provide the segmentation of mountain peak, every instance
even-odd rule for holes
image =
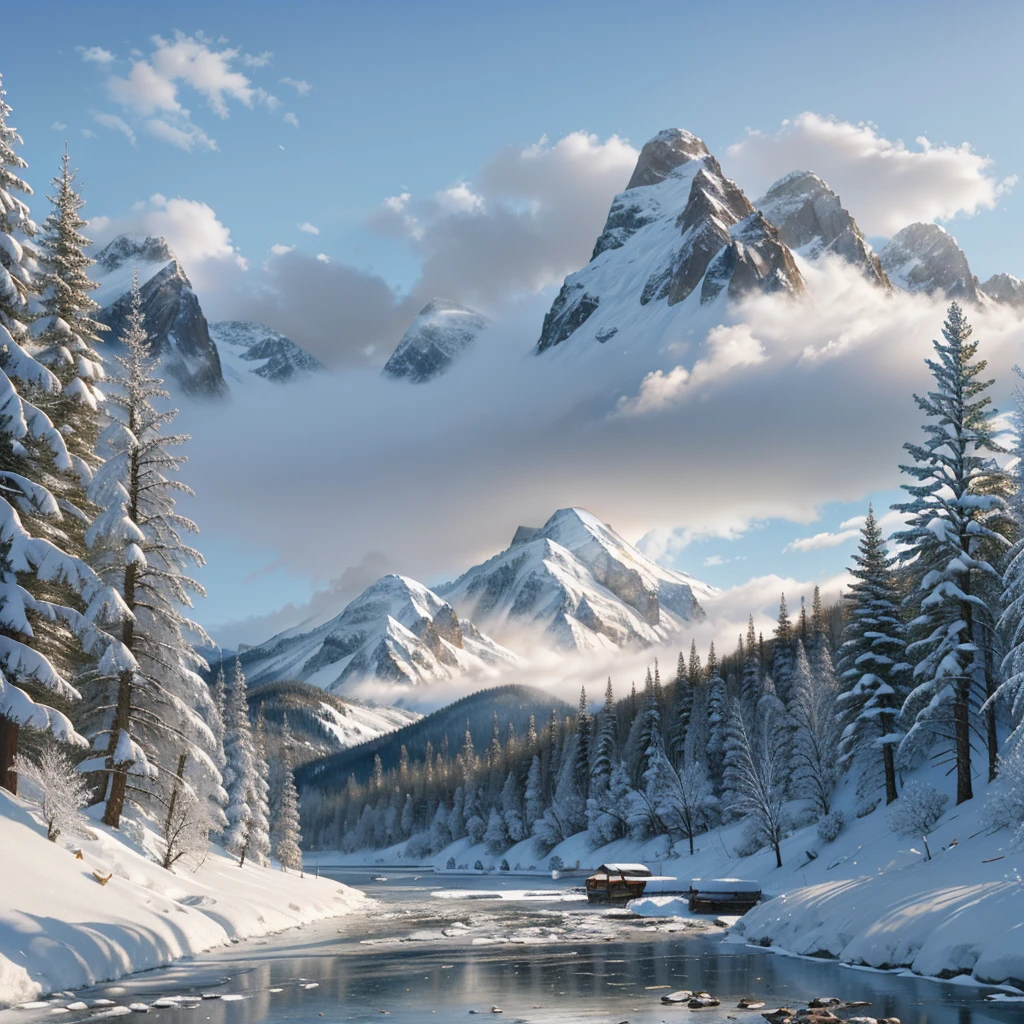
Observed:
[[[966,257],[951,234],[939,225],[932,223],[914,223],[899,231],[879,253],[880,262],[893,284],[908,291],[930,294],[940,292],[948,298],[957,298],[978,302],[977,284]]]
[[[782,241],[791,249],[812,261],[826,254],[834,255],[859,268],[870,281],[888,289],[890,284],[878,258],[867,243],[853,218],[842,205],[839,196],[817,175],[810,171],[793,171],[774,183],[755,205],[778,230]]]
[[[447,299],[435,298],[426,304],[410,325],[383,368],[382,373],[394,379],[404,379],[414,383],[423,383],[445,372],[474,346],[478,337],[489,325],[489,321],[480,313]]]
[[[1024,282],[1008,273],[999,273],[992,276],[981,285],[981,290],[984,294],[997,302],[1011,306],[1019,309],[1024,308]]]
[[[150,236],[142,237],[123,234],[118,236],[100,251],[96,257],[97,264],[108,272],[116,269],[128,262],[152,264],[176,261],[176,257],[165,239],[159,236]]]
[[[662,181],[674,170],[688,161],[708,156],[709,152],[701,139],[686,130],[674,128],[662,130],[643,146],[633,173],[626,186],[626,190],[657,184]]]

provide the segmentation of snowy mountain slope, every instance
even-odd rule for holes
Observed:
[[[464,356],[476,343],[478,336],[489,327],[489,321],[475,311],[445,299],[435,298],[424,307],[410,325],[383,368],[382,373],[391,378],[408,380],[414,383],[425,382],[447,371],[455,361]]]
[[[1006,273],[999,273],[986,280],[980,287],[981,293],[997,302],[1019,309],[1024,309],[1024,281]]]
[[[125,330],[134,270],[138,269],[143,308],[152,351],[161,357],[164,369],[186,395],[219,396],[227,391],[217,347],[212,339],[198,299],[184,270],[164,239],[151,237],[140,239],[121,235],[108,244],[96,257],[93,278],[100,286],[92,297],[102,306],[96,318],[108,325],[114,342]]]
[[[776,228],[786,245],[806,258],[813,260],[827,254],[835,255],[858,267],[870,281],[888,289],[890,284],[877,256],[865,240],[854,219],[842,205],[839,197],[821,178],[809,171],[794,171],[773,184],[755,205]]]
[[[952,299],[960,299],[977,302],[979,298],[976,279],[972,273],[965,254],[959,247],[954,237],[938,225],[929,223],[915,223],[899,231],[879,253],[879,260],[893,285],[907,291],[931,294],[937,291]]]
[[[699,138],[681,129],[664,130],[644,146],[626,190],[615,198],[589,264],[567,278],[545,319],[536,350],[539,354],[573,337],[575,345],[593,341],[605,343],[621,331],[633,337],[662,333],[666,323],[691,315],[695,308],[724,302],[754,291],[796,294],[803,291],[803,281],[791,253],[774,226],[756,211],[736,184],[724,176],[720,166]]]
[[[348,685],[371,679],[410,685],[454,679],[467,674],[493,675],[516,662],[515,655],[479,632],[470,621],[462,621],[447,601],[414,580],[396,575],[382,577],[357,597],[336,617],[307,632],[289,630],[239,655],[243,667],[251,683],[295,678],[335,693]]]
[[[557,511],[541,528],[519,527],[509,548],[437,590],[457,608],[496,636],[535,632],[552,647],[579,652],[607,650],[658,643],[677,633],[685,622],[704,617],[700,602],[717,591],[687,575],[660,567],[583,509],[570,508]]]
[[[219,351],[224,374],[230,383],[244,385],[252,374],[277,383],[290,382],[302,374],[323,371],[324,367],[317,359],[286,337],[264,325],[247,321],[223,321],[209,325],[209,332]]]

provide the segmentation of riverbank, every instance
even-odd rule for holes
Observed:
[[[29,804],[0,790],[0,1007],[21,1004],[53,991],[68,990],[112,980],[243,939],[274,933],[322,919],[361,912],[373,905],[361,892],[331,880],[285,873],[249,863],[239,869],[237,861],[212,845],[204,862],[194,871],[179,866],[173,873],[156,864],[143,845],[134,844],[123,834],[90,821],[89,837],[49,843]]]

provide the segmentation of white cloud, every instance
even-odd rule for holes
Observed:
[[[80,130],[83,136],[88,139],[92,139],[97,137],[97,133],[92,130],[87,128],[84,128]]]
[[[144,126],[148,133],[157,138],[187,152],[191,152],[195,147],[212,151],[217,149],[217,142],[196,126],[189,123],[180,126],[172,124],[162,118],[151,118],[144,121]]]
[[[866,516],[855,516],[841,523],[837,532],[820,532],[812,536],[796,539],[783,548],[783,554],[793,551],[807,552],[836,547],[859,538],[866,521]],[[884,536],[890,536],[895,530],[903,528],[906,522],[906,516],[899,512],[890,510],[877,519]]]
[[[291,252],[295,249],[295,245],[288,245],[277,243],[271,246],[270,251],[272,254],[280,256]]]
[[[93,114],[93,120],[97,123],[107,128],[125,135],[125,136],[133,146],[137,145],[134,130],[118,115],[108,113],[98,112]]]
[[[299,223],[297,226],[299,231],[315,235],[319,235],[320,231],[318,227],[307,221]]]
[[[545,137],[534,145],[505,147],[482,166],[474,181],[462,181],[420,200],[403,189],[386,199],[369,220],[370,227],[384,235],[405,240],[422,259],[421,277],[412,290],[419,304],[439,294],[473,305],[489,306],[560,283],[565,275],[586,264],[613,197],[626,184],[638,155],[636,150],[615,135],[605,140],[577,131],[551,144]]]
[[[289,77],[280,78],[281,83],[294,89],[298,96],[302,97],[306,96],[311,92],[312,88],[311,84],[304,80],[299,80]]]
[[[708,333],[705,343],[708,355],[696,361],[691,370],[679,365],[666,372],[659,370],[653,371],[644,378],[636,396],[620,398],[616,414],[622,416],[635,416],[658,412],[685,399],[700,389],[725,377],[734,371],[758,365],[766,360],[765,349],[761,342],[753,336],[747,324],[734,326],[717,326]]]
[[[702,564],[706,567],[714,567],[723,565],[728,561],[719,555],[713,555],[705,558]]]
[[[319,262],[326,263],[330,263],[331,261],[330,257],[324,253],[317,253],[316,258]]]
[[[115,59],[114,55],[111,51],[99,46],[85,47],[79,46],[74,49],[81,54],[83,61],[94,63],[105,67],[113,63]]]
[[[248,67],[261,68],[270,65],[274,54],[270,51],[264,51],[256,55],[250,54],[243,54],[242,59],[243,64]]]
[[[62,131],[66,130],[68,126],[64,123],[58,120],[56,120],[51,123],[50,129],[56,131]]]
[[[286,112],[283,117],[282,120],[286,123],[291,125],[297,129],[299,128],[299,121],[297,115],[293,112]]]
[[[825,180],[839,195],[866,234],[889,236],[911,222],[943,219],[993,208],[1003,193],[1017,181],[1013,178],[998,179],[992,172],[992,160],[973,152],[968,145],[935,145],[922,136],[916,140],[916,148],[885,138],[873,123],[855,124],[807,112],[784,122],[777,132],[748,131],[746,138],[728,148],[723,165],[752,198],[761,195],[776,180],[792,170],[811,170]]]
[[[248,265],[232,243],[230,231],[220,220],[208,204],[179,197],[169,199],[158,193],[146,200],[135,204],[129,213],[121,217],[92,217],[89,222],[90,232],[99,247],[120,234],[163,236],[180,260],[193,283],[200,290],[219,274],[214,267],[225,264],[234,271],[243,271]]]

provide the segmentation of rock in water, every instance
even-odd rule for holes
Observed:
[[[417,383],[426,382],[444,373],[474,346],[480,334],[488,328],[489,322],[485,317],[473,310],[448,300],[435,298],[424,307],[413,321],[389,358],[382,371],[385,376]]]
[[[670,1005],[688,1003],[694,994],[691,990],[681,990],[666,994],[661,997],[661,1003]]]
[[[929,223],[914,223],[898,232],[880,252],[879,260],[893,285],[910,292],[939,293],[950,299],[959,299],[978,302],[977,282],[971,271],[965,254],[958,246],[955,238],[938,225]]]
[[[887,289],[891,286],[878,258],[866,241],[852,216],[842,205],[839,196],[818,176],[808,171],[795,171],[774,183],[755,205],[778,230],[782,241],[791,249],[812,260],[827,254],[834,255],[859,268],[867,279]]]

